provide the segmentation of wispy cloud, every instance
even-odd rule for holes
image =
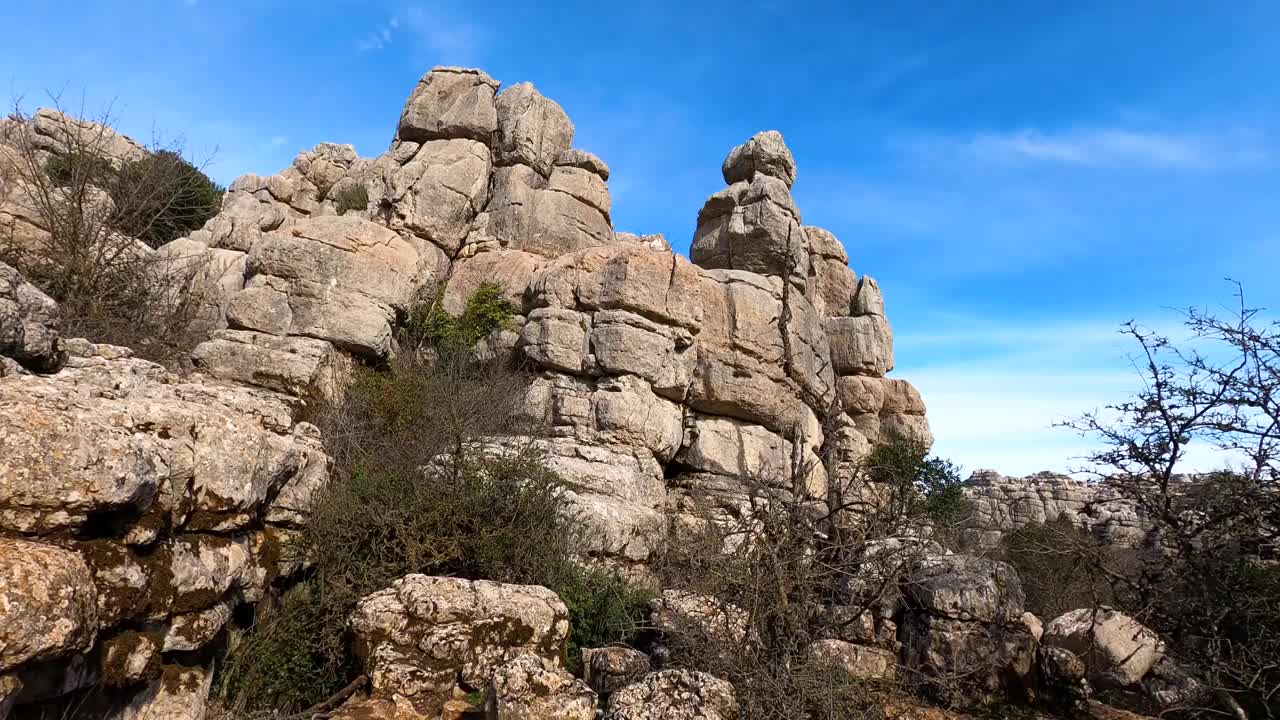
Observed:
[[[357,41],[357,48],[362,52],[369,52],[381,50],[389,46],[400,27],[400,22],[398,17],[393,16],[385,23],[374,30],[360,37]]]
[[[1055,132],[1026,129],[1008,133],[982,133],[962,142],[961,151],[985,162],[1027,162],[1103,168],[1142,168],[1195,170],[1202,171],[1257,166],[1265,163],[1271,153],[1255,132],[1234,131],[1208,134],[1172,133],[1113,127],[1104,127]]]

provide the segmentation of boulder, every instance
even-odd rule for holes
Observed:
[[[531,167],[524,164],[498,168],[493,174],[492,195],[483,214],[478,216],[468,239],[464,254],[495,248],[520,250],[552,259],[586,248],[613,243],[613,233],[608,216],[598,205],[608,206],[607,191],[598,177],[577,169],[561,169],[555,186]],[[574,186],[574,177],[581,181]]]
[[[848,267],[846,254],[842,245],[829,231],[813,226],[803,227],[810,254],[810,282],[806,293],[823,316],[845,316],[851,314],[853,298],[856,292],[857,280],[855,273]]]
[[[541,95],[531,83],[525,82],[505,88],[496,98],[497,120],[498,127],[494,142],[494,164],[503,165],[522,164],[531,167],[544,177],[549,177],[556,161],[572,145],[574,126],[559,104]]]
[[[809,254],[799,212],[784,182],[768,175],[757,174],[749,180],[742,180],[709,198],[699,213],[697,226],[690,250],[690,260],[703,268],[741,270],[767,275],[783,277],[803,291],[809,274]]]
[[[444,290],[442,301],[444,309],[455,317],[463,314],[468,298],[484,283],[492,283],[502,288],[504,296],[518,310],[523,309],[525,292],[532,278],[547,262],[544,257],[516,250],[495,250],[460,259],[454,263]]]
[[[903,587],[903,593],[909,605],[923,610],[932,615],[959,620],[992,623],[1021,623],[1025,598],[1020,581],[1013,567],[1003,562],[962,555],[931,555],[924,558],[914,568]]]
[[[59,320],[57,303],[24,279],[17,271],[8,265],[0,262],[0,357],[12,358],[21,367],[34,372],[56,372],[66,360],[59,348]],[[0,377],[5,374],[4,365],[0,365]]]
[[[582,665],[584,680],[601,698],[607,699],[610,694],[640,679],[651,671],[651,662],[649,656],[633,648],[618,646],[582,649]]]
[[[749,615],[745,610],[711,597],[685,591],[667,589],[651,602],[650,623],[660,633],[720,639],[737,645],[748,640]]]
[[[897,659],[893,652],[880,648],[857,645],[837,639],[815,641],[809,648],[808,656],[811,663],[827,666],[845,673],[850,677],[859,680],[894,680],[897,675]]]
[[[457,254],[469,232],[473,221],[489,200],[489,180],[492,167],[491,152],[485,143],[470,139],[455,138],[424,141],[409,161],[402,164],[380,162],[384,168],[380,177],[375,176],[369,202],[386,218],[391,229],[403,230],[432,243],[450,257]]]
[[[193,350],[192,359],[196,368],[214,378],[248,384],[302,398],[316,397],[336,399],[349,380],[353,364],[350,356],[327,341],[303,337],[285,337],[244,330],[219,330]]]
[[[884,318],[885,314],[883,297],[877,282],[869,276],[864,276],[857,282],[857,288],[852,300],[852,314],[856,316],[876,315]]]
[[[639,681],[614,692],[610,698],[603,716],[605,720],[737,720],[738,711],[735,692],[731,684],[706,673],[683,670],[666,670],[649,674]]]
[[[438,139],[466,138],[488,144],[499,125],[495,98],[499,83],[479,69],[439,66],[434,68],[420,79],[405,104],[399,122],[396,136],[398,140],[421,142]]]
[[[77,119],[51,108],[39,108],[31,118],[30,127],[33,133],[32,139],[34,147],[55,155],[91,151],[103,157],[117,171],[126,163],[140,160],[149,155],[145,147],[130,138],[117,132],[109,127],[92,121]]]
[[[391,230],[358,217],[349,215],[320,217],[299,222],[284,232],[275,232],[263,238],[250,252],[246,290],[233,296],[227,313],[233,327],[275,334],[301,335],[327,340],[354,353],[384,358],[391,350],[391,328],[397,313],[405,310],[424,279],[443,275],[449,261],[437,250],[416,248]],[[284,294],[282,313],[258,311],[269,303],[260,287],[270,288],[271,295]]]
[[[405,695],[421,708],[441,708],[458,682],[471,689],[485,688],[496,669],[518,656],[532,654],[553,661],[560,657],[569,632],[568,611],[558,597],[546,588],[427,576],[414,574],[397,580],[389,587],[361,599],[351,619],[355,651],[360,658],[374,695]]]
[[[638,235],[634,233],[626,232],[615,232],[615,242],[622,243],[631,243],[640,245],[648,248],[656,252],[672,252],[671,246],[664,236],[660,233]]]
[[[865,315],[856,317],[828,317],[824,324],[831,348],[831,362],[837,375],[865,375],[881,377],[893,369],[893,336],[889,325],[884,317],[877,315]]]
[[[555,167],[565,167],[576,168],[588,171],[598,176],[602,180],[608,181],[610,174],[610,169],[604,161],[592,153],[578,149],[570,149],[561,153],[555,162]]]
[[[486,697],[486,720],[595,720],[597,696],[584,682],[575,678],[556,662],[537,655],[528,654],[517,657],[495,669]]]
[[[1136,685],[1164,655],[1164,645],[1157,634],[1126,614],[1114,609],[1104,607],[1072,610],[1056,618],[1045,626],[1041,640],[1047,647],[1058,647],[1072,652],[1085,663],[1091,683],[1104,688],[1120,688]]]
[[[796,179],[796,163],[780,132],[773,130],[759,132],[743,144],[733,148],[723,163],[722,172],[725,182],[730,184],[743,180],[750,180],[755,173],[761,173],[782,180],[789,189]]]
[[[0,537],[0,674],[29,662],[47,660],[70,653],[85,651],[92,645],[98,628],[95,587],[88,568],[80,554],[48,544]]]

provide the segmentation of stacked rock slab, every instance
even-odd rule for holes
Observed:
[[[276,577],[292,571],[281,562],[281,546],[304,519],[311,492],[325,481],[330,466],[315,426],[294,421],[289,399],[260,389],[178,378],[157,365],[130,357],[128,349],[57,338],[54,327],[44,326],[67,365],[53,375],[25,371],[0,378],[0,684],[10,696],[0,701],[21,706],[93,686],[122,692],[138,718],[167,702],[202,709],[213,648],[238,605],[256,602]],[[174,700],[172,676],[204,678],[181,685],[190,697]]]
[[[442,288],[444,308],[457,314],[480,283],[496,282],[520,311],[511,329],[488,343],[493,350],[514,352],[539,373],[528,397],[527,413],[551,421],[552,437],[543,441],[553,466],[578,485],[572,497],[598,529],[592,554],[624,564],[643,564],[671,519],[694,522],[708,513],[732,512],[761,490],[826,496],[828,473],[818,458],[831,449],[843,474],[875,445],[896,434],[930,441],[923,403],[909,383],[884,377],[892,368],[892,340],[879,289],[873,279],[855,277],[842,244],[826,230],[804,225],[789,188],[798,177],[794,159],[777,131],[761,133],[730,153],[721,170],[728,187],[710,196],[700,213],[689,262],[659,237],[613,232],[607,164],[572,145],[574,126],[562,108],[526,82],[505,88],[480,70],[440,66],[423,76],[408,98],[389,149],[375,159],[360,158],[350,146],[320,144],[273,177],[244,176],[231,185],[221,213],[182,243],[185,254],[220,253],[211,307],[221,309],[212,339],[198,347],[193,360],[207,375],[301,396],[334,392],[353,359],[378,360],[394,354],[393,328],[410,304]]]

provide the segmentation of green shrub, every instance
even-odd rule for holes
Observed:
[[[492,282],[483,282],[468,298],[463,313],[455,318],[444,309],[442,293],[438,293],[431,301],[418,303],[410,312],[402,334],[411,346],[431,348],[442,357],[451,357],[470,351],[479,341],[495,331],[506,328],[518,310],[505,296],[502,287]]]
[[[117,206],[112,222],[124,234],[137,238],[154,249],[200,228],[220,210],[224,189],[175,151],[160,150],[123,166],[106,188]]]
[[[571,633],[567,650],[567,666],[574,671],[581,665],[581,650],[619,643],[634,645],[648,621],[649,605],[656,595],[649,590],[631,585],[617,574],[603,570],[567,565],[562,577],[551,580],[548,586],[557,593],[567,606],[570,615]]]
[[[369,201],[368,189],[362,184],[348,184],[343,186],[338,190],[333,198],[335,205],[336,212],[340,215],[352,210],[362,211],[367,208]]]
[[[74,152],[65,154],[52,156],[46,162],[44,168],[47,175],[58,186],[72,185],[82,182],[99,186],[106,185],[114,174],[110,165],[105,158],[87,153]]]
[[[963,483],[958,467],[948,460],[929,455],[928,446],[908,438],[895,438],[890,442],[876,447],[864,462],[867,480],[892,491],[893,514],[902,518],[918,518],[943,526],[955,525],[969,513],[969,504],[963,493]]]
[[[418,573],[546,586],[560,594],[571,610],[572,629],[571,661],[582,646],[627,640],[641,622],[644,597],[611,574],[577,565],[583,525],[569,509],[564,493],[568,486],[548,467],[536,439],[543,428],[520,414],[528,377],[503,365],[468,362],[461,354],[408,353],[382,370],[359,368],[341,403],[324,406],[313,416],[335,465],[329,483],[317,491],[305,529],[285,557],[305,557],[311,564],[305,592],[289,597],[273,612],[265,613],[244,644],[230,656],[220,686],[234,706],[252,710],[296,710],[343,687],[358,671],[347,644],[346,623],[358,600],[405,575]],[[441,336],[443,342],[457,343],[508,317],[483,287],[468,301],[468,312]]]

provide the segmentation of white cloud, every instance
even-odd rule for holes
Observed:
[[[1055,133],[1029,129],[1008,133],[982,133],[962,143],[962,151],[985,162],[1033,162],[1104,168],[1122,168],[1131,167],[1160,169],[1213,170],[1255,166],[1266,162],[1270,153],[1254,133],[1232,131],[1210,134],[1170,133],[1119,128],[1088,128]]]

